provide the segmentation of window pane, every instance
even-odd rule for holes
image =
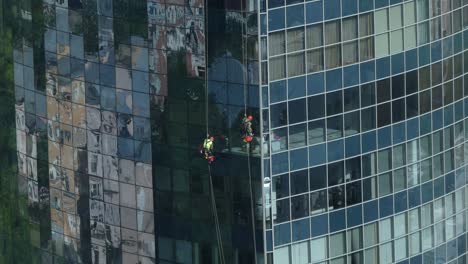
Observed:
[[[359,20],[360,20],[359,23],[360,37],[364,37],[370,35],[371,35],[374,33],[373,24],[373,14],[371,11],[370,13],[362,14],[360,15]]]
[[[386,33],[376,36],[376,42],[375,49],[376,49],[375,53],[377,58],[381,57],[386,56],[389,54],[389,46],[388,33]]]
[[[416,21],[416,14],[415,5],[414,1],[411,1],[404,4],[404,23],[405,27],[407,25],[414,24]]]
[[[271,58],[270,61],[270,78],[271,80],[275,80],[283,78],[285,78],[285,56],[278,56],[280,57]]]
[[[374,58],[374,41],[373,43],[374,37],[368,37],[370,38],[361,39],[360,42],[360,60],[363,61],[368,60]]]
[[[336,21],[329,22],[325,24],[325,44],[327,45],[339,42],[340,40],[340,29],[341,31],[340,25],[340,21],[338,20],[334,20]]]
[[[358,45],[357,41],[353,41],[353,42],[344,43],[343,46],[343,65],[345,65],[355,63],[358,61]]]
[[[405,28],[404,33],[404,37],[405,45],[404,49],[407,50],[416,47],[416,35],[417,37],[416,30],[416,26],[413,26]]]
[[[427,0],[416,0],[417,2],[417,15],[418,21],[420,21],[428,19],[429,15],[429,1]]]
[[[304,74],[305,70],[305,53],[303,52],[299,52],[301,53],[297,53],[288,55],[288,76],[290,77],[302,74]]]
[[[309,242],[307,241],[301,243],[295,244],[292,245],[292,254],[293,264],[298,264],[309,263]]]
[[[280,32],[271,33],[269,37],[269,52],[270,56],[276,55],[280,54],[285,53],[285,33],[284,31],[280,31]]]
[[[330,247],[330,257],[333,257],[341,255],[345,253],[346,249],[345,238],[345,233],[343,232],[341,232],[330,236],[330,244],[334,246]]]
[[[343,19],[343,24],[342,28],[343,34],[343,41],[350,40],[357,38],[357,16],[352,16],[354,17],[351,17]]]
[[[392,31],[390,36],[391,44],[391,52],[392,54],[400,52],[403,50],[403,32],[400,28],[400,30]]]
[[[396,29],[402,27],[402,5],[398,5],[391,7],[389,11],[390,25],[390,30]]]
[[[341,46],[339,45],[334,45],[336,46],[327,47],[325,50],[325,56],[326,54],[325,62],[326,68],[329,69],[337,67],[341,65]]]
[[[291,259],[290,254],[290,247],[288,246],[285,247],[277,248],[274,250],[274,262],[277,263],[284,263],[289,264],[291,263],[290,260]]]
[[[376,11],[376,15],[374,17],[375,29],[375,33],[377,34],[385,32],[388,30],[388,9],[384,8],[386,9],[383,9]]]
[[[311,261],[314,262],[324,260],[328,257],[328,246],[327,237],[321,237],[323,238],[316,239],[311,241],[311,245],[310,243],[311,248],[310,252],[312,253],[311,256]]]
[[[294,29],[290,30],[287,31],[287,48],[288,52],[290,52],[304,49],[304,27]]]
[[[418,44],[421,45],[426,43],[429,42],[429,26],[428,22],[426,22],[418,24]]]
[[[317,25],[308,26],[306,30],[307,44],[307,48],[313,48],[318,47],[323,45],[323,39],[322,24],[315,24]]]
[[[307,65],[308,73],[319,71],[323,70],[324,66],[323,51],[323,49],[321,48],[313,50],[307,51]]]

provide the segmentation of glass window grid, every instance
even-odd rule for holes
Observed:
[[[122,206],[119,201],[109,200],[103,196],[100,198],[96,197],[90,198],[90,202],[99,201],[102,205],[106,204],[110,206],[113,205],[119,205],[123,209],[128,208],[126,209],[130,209],[137,210],[134,212],[142,213],[146,211],[151,213],[152,208],[141,207],[140,205],[137,205],[133,208]],[[82,107],[83,110],[86,110],[86,108],[92,109],[97,107],[80,101],[75,101],[73,98],[73,103],[71,97],[70,98],[66,98],[62,101],[57,104],[67,104],[70,108],[67,110],[71,111],[71,107],[75,108],[76,107]],[[57,122],[53,121],[54,125],[55,126],[67,127],[70,132],[74,129],[87,129],[81,126],[75,126],[74,122],[72,125],[71,116],[69,121],[62,118]],[[49,163],[50,168],[54,167],[60,170],[68,170],[71,172],[72,168],[67,165],[62,163],[62,167],[58,166],[55,164]],[[66,146],[70,147],[76,147],[74,142],[69,141],[66,140],[60,144],[64,150]],[[141,189],[148,186],[141,182],[137,179],[133,184],[137,189]],[[85,83],[83,75],[81,78],[75,79],[68,73],[66,77],[67,77],[69,81],[73,80]],[[139,236],[146,236],[143,232],[147,232],[145,230],[141,230],[136,226],[134,231],[136,236],[138,231]],[[49,146],[58,145],[59,141],[53,138],[49,137]],[[56,75],[52,73],[48,72],[49,77],[57,78],[63,78],[64,74],[60,74]],[[69,57],[73,57],[73,54],[58,54],[55,56],[61,56],[62,59]],[[91,156],[96,155],[104,157],[107,155],[102,155],[98,153],[91,151],[88,148],[88,152]],[[107,225],[114,228],[120,228],[120,220],[119,218],[117,226],[106,222],[106,226]],[[140,259],[144,258],[143,256],[147,254],[140,251],[138,252],[131,252],[137,255],[141,255]],[[62,31],[65,35],[72,37],[74,36],[72,32]],[[51,185],[51,192],[58,191],[62,192],[63,191],[56,188]],[[100,131],[103,135],[105,134],[114,135],[113,132],[104,131]],[[47,92],[47,98],[49,99],[55,96]],[[118,184],[120,183],[116,181],[112,181],[109,179],[103,179],[106,181],[113,182]],[[137,214],[135,214],[135,220],[134,218],[135,224],[137,221]],[[132,45],[136,46],[140,45],[137,43],[132,43]],[[55,29],[50,29],[55,31],[60,32],[59,30]],[[78,62],[84,64],[84,60]],[[136,118],[138,115],[138,113],[134,113]],[[53,231],[53,235],[59,234]],[[132,174],[139,175],[135,172],[132,172]],[[100,36],[101,40],[105,40],[105,39]],[[66,113],[66,111],[62,111],[62,108],[61,113]],[[135,196],[132,200],[137,200]],[[148,117],[145,113],[142,115]],[[93,173],[91,170],[90,172],[91,176]],[[103,175],[95,175],[98,176],[103,177]],[[136,160],[132,162],[134,162],[138,164]],[[99,104],[97,108],[99,110]],[[136,134],[134,138],[137,138]],[[56,213],[60,213],[57,210]],[[102,218],[101,221],[105,221]],[[100,108],[104,111],[105,109]],[[65,195],[65,190],[63,192]],[[138,192],[135,194],[138,195]],[[116,113],[114,109],[114,113]],[[77,215],[74,217],[78,217]],[[70,45],[71,43],[67,44]],[[149,141],[148,139],[145,140]],[[63,156],[63,149],[62,154]],[[122,250],[126,251],[125,249]],[[79,59],[85,59],[81,58]],[[84,65],[83,68],[84,71]],[[57,105],[54,106],[57,107]],[[83,113],[86,114],[86,112]],[[136,123],[135,126],[136,129]]]
[[[468,187],[462,186],[457,189],[435,200],[430,201],[413,208],[407,209],[392,216],[369,222],[364,223],[358,226],[348,227],[338,231],[328,233],[328,236],[356,229],[362,227],[364,230],[364,227],[372,225],[376,223],[382,223],[382,221],[392,220],[390,224],[392,228],[394,219],[403,215],[405,215],[404,223],[408,226],[403,233],[399,235],[394,235],[392,230],[390,239],[393,240],[406,237],[407,238],[429,228],[433,228],[439,224],[450,224],[454,218],[468,215],[468,210],[466,210],[467,204],[465,203],[463,208],[456,210],[453,209],[449,214],[443,214],[442,218],[434,221],[434,217],[436,213],[435,209],[430,209],[432,215],[429,225],[422,226],[418,224],[416,229],[409,230],[409,213],[416,211],[418,216],[423,207],[431,206],[431,208],[435,201],[444,201],[447,199],[453,199],[458,192],[466,198],[466,192],[468,192]],[[377,242],[366,246],[362,246],[359,250],[370,248],[380,244],[380,245],[388,243],[388,239],[383,241]],[[454,226],[455,232],[457,239],[459,234],[466,230],[466,226],[462,225],[463,226]],[[311,237],[312,240],[319,239],[322,237],[328,237],[326,236]],[[311,239],[308,238],[292,242],[293,244],[299,241],[306,241]],[[277,247],[282,247],[291,243],[274,246]],[[343,254],[345,254],[355,252],[353,251],[348,251]],[[302,219],[307,219],[310,217],[305,217]],[[295,219],[294,221],[302,220],[300,219]],[[445,210],[442,206],[442,210]],[[446,242],[444,238],[443,242]]]
[[[416,25],[416,23],[406,25],[402,27],[394,29],[391,31],[393,32],[400,29],[405,29],[405,32],[410,28]],[[317,24],[322,24],[330,21],[341,20],[351,17],[356,15],[352,15],[350,16],[346,16],[339,19],[327,20],[322,21],[324,22],[319,23]],[[392,7],[401,5],[402,6],[404,4],[398,4],[393,6],[377,9],[373,11],[376,11],[386,9],[388,9]],[[444,39],[448,36],[444,36],[444,37],[432,40],[432,42],[437,42],[440,39]],[[408,49],[404,48],[402,51],[412,50],[410,49],[413,48],[413,45],[411,45]],[[335,45],[333,44],[326,46],[328,45],[322,46],[325,47],[321,50],[325,50],[326,47],[331,47]],[[430,44],[431,42],[427,43],[428,42],[423,42],[425,43],[420,43],[416,46],[420,46],[423,44]],[[378,34],[373,33],[371,37],[375,38]],[[307,72],[321,72],[319,71],[310,71],[307,69],[304,70]],[[454,35],[461,31],[456,31],[458,32],[452,32],[451,35]],[[371,14],[374,12],[366,12],[362,14]],[[340,50],[343,48],[342,46],[344,42],[340,42],[341,47]],[[343,65],[341,57],[340,62],[340,66]],[[320,47],[318,47],[311,50],[316,50],[320,49]],[[383,33],[381,34],[386,34],[390,32],[387,28],[387,33]],[[368,60],[366,59],[362,60],[359,61],[364,62]],[[305,26],[311,25],[314,24],[314,23],[310,24],[305,24]],[[325,30],[322,30],[322,31],[325,36]],[[306,49],[306,51],[312,51],[310,50],[312,49]],[[360,40],[366,39],[361,37]],[[356,50],[360,50],[359,46]],[[404,25],[403,21],[402,20],[402,25]],[[457,9],[458,10],[463,7],[461,7]],[[280,31],[285,29],[280,29],[282,30],[277,30]],[[335,68],[336,67],[332,67],[331,69]],[[456,10],[452,10],[451,10],[452,12]],[[321,54],[323,55],[321,56],[327,56],[325,55]],[[276,32],[274,31],[269,31],[272,32]],[[307,43],[305,46],[307,47]],[[407,3],[409,2],[404,2]],[[403,44],[403,39],[402,42]],[[350,42],[345,42],[348,43]],[[371,60],[373,59],[372,57]]]
[[[304,123],[305,123],[305,122],[304,121]]]

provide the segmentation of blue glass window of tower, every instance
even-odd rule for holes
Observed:
[[[327,20],[339,17],[340,15],[340,1],[338,0],[326,0],[325,3],[325,9],[324,7],[325,15],[325,19]]]
[[[309,174],[310,180],[309,178],[310,186],[310,190],[312,191],[324,188],[327,186],[326,166],[321,166],[317,167],[311,168],[309,170]]]
[[[308,95],[313,95],[318,93],[322,93],[324,90],[324,77],[323,73],[317,73],[319,74],[308,75],[307,78],[307,89]]]
[[[288,104],[289,110],[288,108],[289,118],[289,123],[291,124],[304,121],[306,120],[306,99],[304,98],[302,99],[298,99],[293,101],[289,101]]]
[[[284,4],[284,0],[269,0],[268,2],[268,6],[269,8],[273,8],[281,6],[285,5]]]
[[[323,20],[323,14],[322,1],[313,1],[315,2],[306,3],[306,22],[307,24],[317,22],[319,22]]]
[[[370,61],[365,63],[360,64],[361,70],[361,74],[360,72],[361,77],[361,81],[362,83],[371,81],[375,79],[375,65],[374,61]]]
[[[310,237],[310,221],[308,217],[307,219],[303,219],[298,221],[292,222],[292,235],[293,241],[297,241],[306,239]]]
[[[287,91],[286,86],[286,82],[284,81],[277,81],[279,82],[274,82],[270,83],[270,95],[271,103],[273,103],[286,100]]]
[[[357,204],[362,202],[362,195],[361,188],[362,182],[360,181],[356,181],[346,185],[346,202],[347,206],[349,206]]]
[[[355,14],[357,13],[358,5],[358,1],[356,0],[342,0],[342,15],[345,16]]]
[[[309,147],[309,165],[312,166],[323,164],[326,162],[326,145],[324,144],[319,144],[321,145],[317,145]]]
[[[355,85],[359,83],[359,66],[357,65],[354,65],[350,66],[343,68],[343,72],[344,78],[343,76],[344,82],[344,87],[348,87],[352,85]]]
[[[348,111],[355,110],[359,108],[359,86],[355,86],[344,90],[343,92],[344,94],[344,111]]]
[[[290,152],[291,160],[291,165],[290,163],[291,170],[294,170],[303,168],[307,167],[308,163],[307,152],[307,148],[304,148],[300,149],[294,150]]]
[[[295,196],[291,198],[291,208],[292,220],[297,219],[305,217],[309,215],[309,198],[307,194],[296,196]],[[309,224],[306,225],[309,226]]]
[[[276,198],[278,199],[289,196],[289,174],[281,174],[283,175],[276,176],[272,178],[272,187],[276,194]]]
[[[301,25],[305,24],[304,23],[304,5],[300,4],[302,5],[296,5],[287,7],[287,11],[286,9],[287,15],[287,27],[291,27]]]
[[[342,87],[342,72],[341,68],[339,69],[328,71],[326,72],[326,76],[327,84],[326,82],[327,90],[327,91],[331,91],[336,90]]]
[[[338,92],[327,93],[326,99],[327,105],[327,116],[334,115],[340,113],[342,113],[343,109],[342,95],[342,91],[336,91]]]
[[[325,113],[325,99],[324,95],[319,95],[315,96],[312,96],[308,98],[308,105],[307,103],[308,109],[308,119],[311,120],[324,117]]]
[[[281,29],[285,27],[285,12],[284,8],[279,8],[281,9],[270,10],[268,15],[269,31],[271,31]]]
[[[285,224],[279,225],[274,227],[274,231],[275,245],[276,246],[282,245],[290,242],[291,238],[290,222]]]
[[[271,105],[270,108],[270,121],[271,127],[277,127],[281,126],[286,125],[288,124],[287,107],[287,103],[278,103],[280,104]]]
[[[373,1],[371,0],[359,0],[359,11],[362,12],[363,12],[373,9]]]
[[[298,78],[293,78],[288,80],[288,95],[289,99],[291,99],[304,96],[306,95],[306,78],[304,77],[296,77]]]

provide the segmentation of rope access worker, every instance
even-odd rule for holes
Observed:
[[[244,142],[250,142],[253,140],[252,123],[253,118],[251,115],[247,116],[245,115],[243,119],[242,118],[241,132]]]
[[[213,162],[215,158],[212,152],[213,150],[213,146],[214,138],[215,137],[211,136],[205,139],[201,150],[200,151],[201,154],[203,154],[205,159],[210,163],[212,163]]]

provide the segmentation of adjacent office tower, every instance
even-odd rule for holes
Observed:
[[[465,162],[468,158],[468,121],[464,122],[468,112],[468,80],[464,76],[468,63],[468,2],[464,0],[322,0],[316,1],[282,0],[2,0],[2,27],[10,33],[11,60],[12,82],[4,87],[15,97],[15,105],[2,95],[7,105],[1,108],[15,116],[12,141],[16,141],[16,151],[0,154],[16,156],[10,162],[17,173],[5,175],[17,182],[19,211],[1,212],[19,219],[21,236],[6,241],[11,244],[21,238],[25,245],[11,249],[0,258],[21,263],[81,263],[306,264],[467,263],[466,229],[468,194]],[[214,136],[215,161],[210,165],[199,155],[199,147],[208,134]],[[240,130],[243,115],[253,115],[254,140],[249,144],[242,141]]]

